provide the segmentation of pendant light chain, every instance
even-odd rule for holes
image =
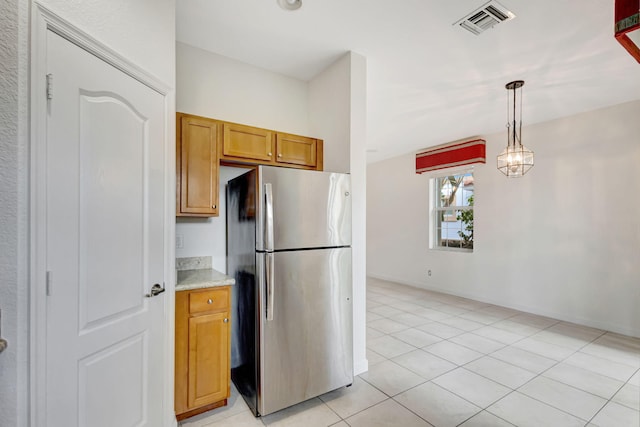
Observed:
[[[517,137],[516,116],[516,88],[514,84],[513,91],[513,147],[515,151],[516,145],[516,141],[518,141],[519,142]]]
[[[519,136],[518,141],[520,146],[522,146],[522,141],[521,143],[522,135],[522,109],[523,95],[523,91],[521,87],[520,98],[520,115],[519,132]],[[515,105],[514,107],[514,116],[515,114]],[[514,98],[515,96],[515,88],[514,90]],[[514,100],[514,105],[515,103],[515,98]]]
[[[510,100],[508,95],[506,100],[507,120],[506,126],[507,130],[507,143],[508,141],[507,147],[509,147],[510,143],[511,136],[511,132],[510,111]]]

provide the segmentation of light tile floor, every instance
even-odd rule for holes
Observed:
[[[303,427],[450,426],[521,426],[548,427],[559,426],[640,427],[640,339],[617,334],[453,296],[369,278],[367,284],[367,353],[369,371],[355,378],[353,386],[332,392],[263,418],[254,418],[234,387],[228,406],[184,421],[179,425],[187,427],[299,426]]]

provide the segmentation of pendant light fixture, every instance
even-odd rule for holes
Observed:
[[[277,0],[281,8],[287,10],[295,10],[299,9],[302,5],[302,0]]]
[[[506,149],[497,157],[497,168],[508,177],[521,177],[533,167],[534,163],[534,153],[523,145],[521,141],[522,121],[522,87],[525,81],[517,80],[509,83],[505,86],[508,91],[507,102],[507,132],[508,136]],[[516,122],[517,113],[516,108],[517,103],[516,101],[518,88],[520,91],[519,122]],[[512,115],[510,111],[510,105],[513,106]],[[511,97],[513,97],[513,101],[511,105]]]

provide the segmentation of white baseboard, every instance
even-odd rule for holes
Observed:
[[[354,376],[357,375],[361,374],[368,371],[368,361],[366,358],[355,362],[354,365]]]
[[[369,272],[366,277],[393,282],[418,288],[471,299],[487,303],[517,310],[538,315],[578,324],[603,330],[640,338],[640,330],[627,325],[620,325],[604,321],[600,321],[579,316],[572,316],[565,313],[558,312],[537,307],[533,307],[526,304],[519,304],[507,303],[494,298],[488,298],[484,295],[478,294],[471,292],[459,292],[446,288],[415,282],[403,280]]]

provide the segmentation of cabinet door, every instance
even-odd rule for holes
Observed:
[[[219,124],[212,121],[186,116],[182,116],[180,122],[180,135],[177,152],[178,172],[179,205],[177,211],[177,216],[217,216],[219,192],[218,179],[218,164],[217,133]]]
[[[224,123],[224,127],[223,148],[222,153],[223,157],[228,157],[257,160],[264,162],[269,162],[273,161],[272,132],[268,130],[235,124],[229,123]]]
[[[188,404],[189,408],[198,407],[223,400],[228,397],[230,368],[229,363],[229,335],[228,311],[210,314],[193,317],[189,318]]]
[[[189,325],[188,302],[189,291],[178,291],[175,296],[175,379],[174,408],[177,416],[179,416],[189,410],[187,402],[188,388],[188,367],[189,353],[188,344],[189,334],[188,329]]]
[[[317,165],[317,139],[281,133],[276,134],[276,151],[277,155],[276,162],[281,163],[305,166],[315,168]]]

